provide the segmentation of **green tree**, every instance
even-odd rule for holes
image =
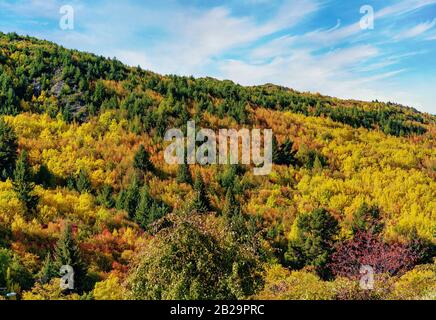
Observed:
[[[24,266],[21,260],[19,255],[8,249],[0,248],[0,287],[6,287],[9,292],[18,292],[20,289],[27,290],[31,288],[33,284],[33,280],[32,275],[28,269]]]
[[[243,299],[253,294],[259,286],[260,282],[258,258],[248,250],[244,250],[243,246],[230,243],[224,243],[202,227],[188,221],[177,222],[172,228],[163,230],[157,234],[154,240],[144,249],[138,266],[132,270],[127,282],[131,298],[141,300],[193,300],[216,299]]]
[[[352,230],[354,234],[356,234],[363,231],[367,231],[376,234],[380,233],[383,229],[384,225],[381,220],[379,207],[375,206],[370,206],[366,203],[363,203],[358,210],[354,212],[353,216],[352,225]]]
[[[339,225],[337,220],[325,209],[317,209],[312,212],[298,216],[296,223],[297,232],[296,237],[289,242],[289,246],[285,258],[290,266],[294,268],[301,268],[305,266],[311,266],[315,267],[320,275],[325,278],[330,277],[326,267],[334,250],[334,244],[339,231]]]
[[[191,204],[191,209],[192,209],[198,212],[203,213],[210,211],[211,208],[206,189],[203,179],[200,172],[198,172],[195,179],[194,188],[195,194]]]
[[[59,277],[62,266],[71,266],[74,271],[74,283],[75,287],[74,291],[81,292],[85,285],[85,280],[87,271],[85,266],[82,260],[80,250],[73,236],[72,226],[68,223],[65,227],[56,245],[55,254],[54,267]]]
[[[125,194],[124,206],[123,209],[127,211],[128,214],[131,219],[134,219],[141,198],[140,191],[140,186],[138,180],[135,175],[132,181]]]
[[[81,169],[78,176],[76,183],[77,190],[81,193],[90,193],[92,190],[92,188],[89,176],[85,169]]]
[[[294,165],[296,161],[295,159],[295,155],[296,153],[293,149],[293,141],[288,138],[287,138],[284,143],[280,146],[279,153],[279,162],[278,164],[290,166],[288,165]]]
[[[104,99],[106,94],[106,90],[103,82],[102,81],[98,81],[96,84],[93,96],[93,101],[99,108],[102,103]]]
[[[280,148],[277,139],[275,135],[273,135],[272,144],[272,162],[275,164],[281,164],[279,163],[281,159],[280,152]]]
[[[34,188],[33,177],[30,166],[28,162],[27,155],[27,151],[23,150],[20,155],[16,163],[16,167],[14,173],[13,188],[16,193],[19,200],[25,205],[26,209],[26,213],[29,218],[34,215],[38,202],[38,196],[34,192]]]
[[[310,149],[305,145],[303,144],[300,148],[296,155],[296,159],[298,160],[300,165],[308,169],[314,169],[315,165],[317,166],[317,169],[324,168],[327,164],[327,158],[316,150]]]
[[[43,284],[49,283],[51,279],[52,279],[59,276],[59,270],[56,270],[54,262],[50,254],[47,254],[45,259],[44,260],[41,268],[36,277],[39,282]]]
[[[125,190],[121,190],[117,196],[116,198],[116,202],[115,206],[117,210],[125,210],[126,199],[127,191]]]
[[[37,172],[35,176],[35,181],[38,185],[42,185],[46,189],[54,187],[56,183],[54,175],[50,172],[46,165],[42,164]]]
[[[154,170],[154,167],[149,158],[149,156],[144,146],[145,145],[140,145],[140,146],[134,157],[134,161],[133,165],[135,169],[141,172],[152,171]]]
[[[322,172],[324,166],[323,165],[319,157],[317,156],[316,156],[313,164],[313,168],[314,172],[318,173],[318,174]]]
[[[183,183],[192,184],[192,176],[188,165],[184,163],[182,164],[180,164],[178,170],[176,179],[178,183]]]
[[[98,192],[97,199],[98,204],[110,209],[115,207],[115,201],[113,197],[113,190],[112,186],[108,185],[104,185],[100,191]]]
[[[230,217],[241,214],[241,209],[240,205],[235,197],[233,190],[229,187],[226,194],[225,204],[224,205],[223,211],[223,215],[227,217]]]
[[[235,194],[240,194],[242,191],[243,186],[241,184],[240,179],[240,175],[243,175],[244,172],[242,166],[238,165],[226,165],[224,171],[217,176],[217,180],[221,187],[223,187],[227,191],[230,187]]]
[[[12,127],[11,127],[0,117],[0,179],[4,181],[6,179],[12,177],[13,171],[14,170],[17,157],[18,141],[15,133]]]
[[[277,140],[275,136],[273,136],[272,147],[273,151],[272,160],[274,164],[281,165],[287,165],[285,166],[294,165],[295,163],[295,154],[296,154],[293,149],[293,142],[288,137],[283,144],[279,145]]]
[[[169,212],[169,207],[164,203],[155,199],[151,196],[149,192],[148,187],[144,186],[141,192],[141,199],[138,205],[135,216],[135,220],[142,228],[147,229],[150,224],[163,217]]]

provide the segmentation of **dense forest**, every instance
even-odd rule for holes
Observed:
[[[229,81],[158,74],[95,55],[67,49],[52,43],[11,33],[0,33],[0,289],[0,299],[14,291],[23,300],[69,299],[73,300],[148,299],[436,299],[436,150],[435,146],[436,116],[394,103],[342,100],[271,85],[244,87]],[[169,128],[185,128],[190,119],[203,128],[270,128],[274,131],[273,152],[273,173],[256,177],[246,165],[169,165],[164,161],[165,133]],[[370,265],[376,272],[374,290],[362,290],[359,285],[361,265]],[[70,265],[74,270],[74,289],[61,290],[60,267]]]

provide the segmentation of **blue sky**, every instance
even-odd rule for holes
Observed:
[[[68,47],[117,58],[130,65],[138,65],[159,73],[215,77],[221,79],[229,79],[245,85],[272,83],[283,85],[302,91],[310,91],[338,97],[368,100],[396,101],[436,115],[436,0],[350,0],[346,1],[334,0],[160,0],[152,1],[126,0],[122,1],[38,0],[0,0],[0,30],[4,32],[12,31],[50,40]],[[64,4],[74,7],[74,30],[62,30],[59,26],[61,15],[59,11]],[[374,29],[362,29],[360,22],[364,14],[359,11],[363,5],[370,5],[374,10]]]

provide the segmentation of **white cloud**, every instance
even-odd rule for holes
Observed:
[[[389,82],[404,69],[394,67],[406,57],[399,54],[395,56],[380,48],[386,48],[381,41],[393,41],[388,29],[378,32],[382,20],[407,14],[431,5],[436,4],[436,0],[402,0],[375,12],[376,28],[374,32],[363,32],[358,21],[343,26],[339,23],[335,26],[299,34],[289,31],[326,5],[328,0],[283,0],[281,6],[272,5],[264,0],[244,0],[246,4],[268,7],[268,16],[258,20],[253,16],[235,14],[228,5],[208,9],[180,4],[174,0],[169,7],[156,5],[150,6],[139,5],[134,1],[88,3],[84,6],[81,0],[69,0],[76,10],[76,30],[69,32],[57,30],[34,35],[58,42],[67,47],[81,49],[108,56],[116,56],[128,65],[139,66],[158,72],[200,76],[207,75],[231,79],[244,84],[258,84],[270,82],[288,86],[303,91],[311,91],[348,98],[371,99],[386,97],[392,100],[412,101],[429,103],[429,99],[415,100],[412,94],[403,94],[399,87],[390,87]],[[12,6],[10,1],[0,1],[0,9],[16,10],[17,15],[36,18],[58,19],[61,2],[57,0],[22,0]],[[408,40],[427,32],[434,26],[436,20],[418,25],[398,35]],[[331,50],[345,43],[348,47],[338,50]],[[225,54],[236,58],[222,61]],[[434,33],[426,40],[436,40]],[[276,14],[271,14],[272,7],[276,7]],[[146,38],[138,37],[145,30]],[[356,21],[359,16],[356,8]],[[377,88],[382,82],[384,87]],[[363,42],[366,38],[372,42]],[[377,44],[374,39],[381,40]],[[264,39],[270,39],[266,44]]]
[[[313,0],[292,1],[288,0],[280,7],[276,16],[264,23],[258,23],[250,16],[240,17],[233,16],[231,11],[225,7],[217,7],[204,12],[191,11],[187,14],[183,12],[169,22],[171,33],[165,41],[146,52],[153,66],[159,71],[165,73],[192,74],[201,74],[206,66],[213,62],[215,58],[231,49],[238,48],[252,43],[284,28],[288,28],[298,23],[310,13],[318,9],[317,1]]]
[[[266,83],[276,83],[280,84],[304,91],[322,92],[331,94],[343,92],[349,87],[353,87],[359,82],[365,82],[365,78],[360,79],[350,72],[350,68],[365,61],[377,56],[378,52],[377,48],[370,46],[359,46],[351,48],[336,50],[323,55],[315,55],[308,50],[302,49],[294,50],[290,56],[275,58],[270,62],[259,65],[240,61],[232,60],[225,62],[221,64],[221,70],[224,78],[229,78],[246,85],[252,85]]]
[[[301,42],[320,44],[326,46],[335,44],[341,41],[355,37],[359,34],[363,36],[365,34],[361,28],[359,20],[353,23],[343,27],[337,26],[333,28],[325,30],[316,30],[305,34],[300,37]],[[402,15],[431,5],[436,4],[436,0],[403,0],[391,6],[385,7],[375,12],[375,23],[377,28],[378,20],[390,17],[391,16]],[[429,29],[421,31],[430,25],[426,24],[423,24],[416,27],[416,30],[410,32],[411,37],[413,37],[413,32],[417,33],[426,31]],[[431,24],[430,28],[434,26]]]
[[[413,38],[417,37],[423,34],[434,27],[436,24],[436,18],[432,21],[425,22],[417,25],[412,28],[403,31],[396,36],[395,37],[396,40],[399,40]]]
[[[21,15],[28,16],[53,17],[53,15],[58,13],[61,6],[57,0],[27,0],[15,1],[3,0],[0,4],[0,8],[12,12],[17,13]]]
[[[130,66],[134,66],[135,67],[139,65],[141,68],[146,69],[150,69],[151,64],[148,59],[146,55],[142,52],[135,51],[131,50],[119,50],[114,52],[114,56],[118,57],[122,62]]]
[[[391,15],[400,15],[415,11],[424,7],[431,5],[436,4],[436,0],[402,0],[393,5],[389,6],[386,7],[376,13],[376,18],[380,18],[385,17]]]
[[[257,47],[253,49],[250,53],[251,59],[265,59],[280,56],[284,54],[288,54],[291,46],[295,43],[296,37],[294,36],[283,36],[274,39],[267,43],[263,45]]]

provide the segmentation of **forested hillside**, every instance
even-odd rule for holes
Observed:
[[[272,85],[248,87],[214,79],[159,75],[136,67],[128,67],[118,61],[63,48],[53,43],[32,38],[0,33],[0,288],[17,293],[20,299],[421,299],[436,299],[436,266],[434,261],[436,240],[436,117],[393,103],[350,101],[296,91]],[[271,128],[274,134],[273,171],[269,176],[256,176],[244,165],[169,165],[164,161],[165,131],[173,127],[185,129],[189,119],[204,128]],[[371,265],[377,273],[374,290],[365,291],[359,288],[360,265]],[[71,265],[75,272],[75,290],[61,291],[59,271],[62,265]]]

